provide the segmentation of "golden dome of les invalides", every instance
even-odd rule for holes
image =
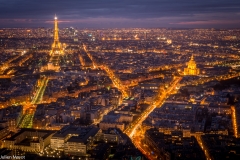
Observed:
[[[184,68],[184,75],[197,75],[201,72],[200,71],[197,67],[196,62],[195,63],[194,58],[192,54],[190,61],[187,63],[187,68]]]

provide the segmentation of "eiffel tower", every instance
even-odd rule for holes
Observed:
[[[48,64],[48,70],[50,70],[59,71],[60,67],[59,63],[60,61],[60,55],[61,57],[64,53],[63,50],[62,45],[59,40],[59,33],[58,24],[58,20],[55,14],[54,23],[54,41],[52,45],[52,48],[50,52],[50,56],[51,56],[49,61]]]

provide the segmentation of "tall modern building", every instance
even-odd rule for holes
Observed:
[[[144,40],[147,40],[147,32],[144,32]]]
[[[55,15],[54,26],[54,41],[52,45],[52,48],[50,52],[50,56],[51,56],[49,61],[48,63],[47,70],[50,70],[59,71],[60,67],[60,63],[59,65],[60,59],[60,55],[61,57],[64,53],[62,45],[59,40],[59,36],[58,21],[57,17]]]
[[[184,69],[184,75],[198,75],[200,71],[197,67],[196,65],[196,61],[195,63],[194,58],[192,54],[190,61],[187,63],[187,68]]]

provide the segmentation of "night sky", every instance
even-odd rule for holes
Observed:
[[[134,27],[159,27],[182,28],[240,28],[240,0],[0,0],[0,27],[51,27],[53,18],[56,12],[60,22],[60,27],[65,27],[70,26],[82,28],[118,28],[127,27],[125,28]]]

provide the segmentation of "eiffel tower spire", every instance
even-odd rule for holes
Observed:
[[[59,42],[58,29],[58,22],[56,14],[55,13],[55,17],[54,20],[55,18],[54,27],[54,42]]]
[[[59,41],[59,34],[58,23],[58,19],[56,15],[55,14],[54,23],[54,41],[52,45],[52,49],[50,53],[50,55],[61,55],[63,54],[63,50],[60,42]]]

